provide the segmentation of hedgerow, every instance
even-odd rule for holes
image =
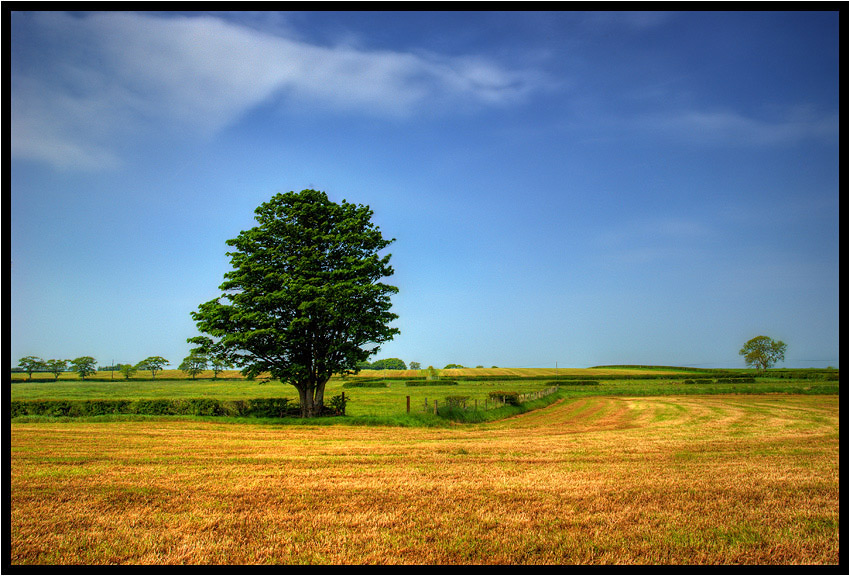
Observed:
[[[409,387],[422,386],[454,386],[459,384],[455,381],[444,380],[422,381],[412,381],[410,380],[405,382],[405,385]]]
[[[299,405],[286,398],[264,398],[241,400],[222,400],[207,398],[199,399],[154,399],[120,400],[13,400],[10,404],[10,417],[26,416],[80,417],[113,414],[177,415],[208,416],[230,416],[275,418],[300,415]],[[335,412],[338,407],[332,407],[330,412]]]

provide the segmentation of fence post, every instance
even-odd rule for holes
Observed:
[[[435,398],[434,403],[434,413],[435,415],[438,413],[437,404],[438,406],[438,402]]]
[[[409,415],[410,412],[410,398],[409,394],[406,398],[406,410]]]
[[[478,410],[477,397],[474,401],[475,404],[474,405],[475,408],[474,408],[477,413]]]
[[[342,392],[341,393],[341,399],[342,411],[342,415],[345,416],[345,395],[344,391]]]

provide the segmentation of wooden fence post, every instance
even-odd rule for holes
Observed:
[[[342,393],[341,391],[341,396],[342,414],[344,417],[345,413],[345,395],[344,391]]]
[[[438,412],[438,407],[437,409],[438,402],[435,398],[434,403],[434,414],[436,415]]]

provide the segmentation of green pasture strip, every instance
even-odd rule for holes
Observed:
[[[278,382],[270,382],[239,380],[182,380],[175,380],[95,382],[81,380],[38,383],[16,382],[11,385],[11,400],[59,399],[77,400],[100,399],[209,398],[224,399],[242,399],[279,397],[284,396],[292,397],[297,395],[295,388],[290,385],[283,385]]]
[[[561,380],[552,378],[479,381],[458,380],[452,384],[409,387],[404,380],[375,380],[374,384],[387,387],[343,387],[350,379],[334,378],[328,384],[325,391],[325,402],[344,392],[347,402],[345,417],[327,417],[328,422],[354,425],[443,426],[447,421],[482,422],[504,418],[557,400],[591,396],[652,396],[706,394],[839,394],[839,381],[795,380],[780,378],[758,378],[753,382],[721,378],[719,382],[693,376],[685,379],[633,379],[605,380],[597,377],[592,380]],[[46,400],[124,402],[161,400],[199,403],[204,400],[222,403],[291,397],[297,403],[297,390],[292,386],[278,382],[162,380],[155,382],[130,382],[100,383],[96,382],[16,383],[11,386],[11,402]],[[495,407],[489,392],[500,390],[525,394],[542,390],[555,384],[559,391],[552,396],[524,404],[520,407]],[[163,417],[203,417],[206,413],[222,419],[243,417],[244,413],[233,409],[205,412],[201,408],[187,409],[182,413],[176,410],[159,410]],[[96,414],[90,409],[77,407],[78,417],[101,419],[121,419],[120,411],[106,409]],[[446,398],[453,396],[467,397],[465,409],[448,407]],[[42,418],[44,413],[34,412],[19,414],[17,418]],[[317,419],[286,418],[286,423],[306,423]],[[64,417],[69,413],[60,409],[52,417]],[[135,409],[129,416],[139,416],[146,411]],[[410,413],[406,413],[408,395],[410,399]],[[433,414],[436,400],[438,415]]]
[[[671,372],[686,372],[709,373],[728,372],[732,370],[689,367],[665,366],[653,365],[603,365],[599,366],[592,366],[591,369],[614,370],[645,370]]]

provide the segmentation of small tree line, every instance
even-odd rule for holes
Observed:
[[[169,361],[161,356],[151,356],[144,359],[135,364],[127,363],[118,363],[111,366],[97,366],[96,358],[89,356],[83,356],[72,360],[58,359],[45,360],[36,356],[27,356],[19,359],[18,369],[28,374],[28,379],[32,381],[32,374],[48,372],[53,374],[56,381],[63,372],[75,372],[82,379],[95,375],[97,371],[117,371],[128,380],[134,376],[140,371],[149,371],[153,380],[159,372],[169,365]],[[212,370],[215,378],[223,371],[233,367],[231,363],[223,359],[193,352],[181,361],[178,369],[194,378],[203,371]]]
[[[20,359],[18,366],[22,371],[27,373],[28,379],[32,380],[32,374],[36,372],[48,372],[53,374],[56,381],[63,372],[76,372],[82,380],[97,374],[98,368],[96,358],[89,356],[83,356],[73,359],[51,359],[47,360],[34,356],[27,356]],[[115,368],[128,379],[134,375],[140,370],[150,371],[152,378],[156,379],[156,374],[169,364],[168,360],[160,356],[151,356],[135,364],[118,364],[107,368]]]

